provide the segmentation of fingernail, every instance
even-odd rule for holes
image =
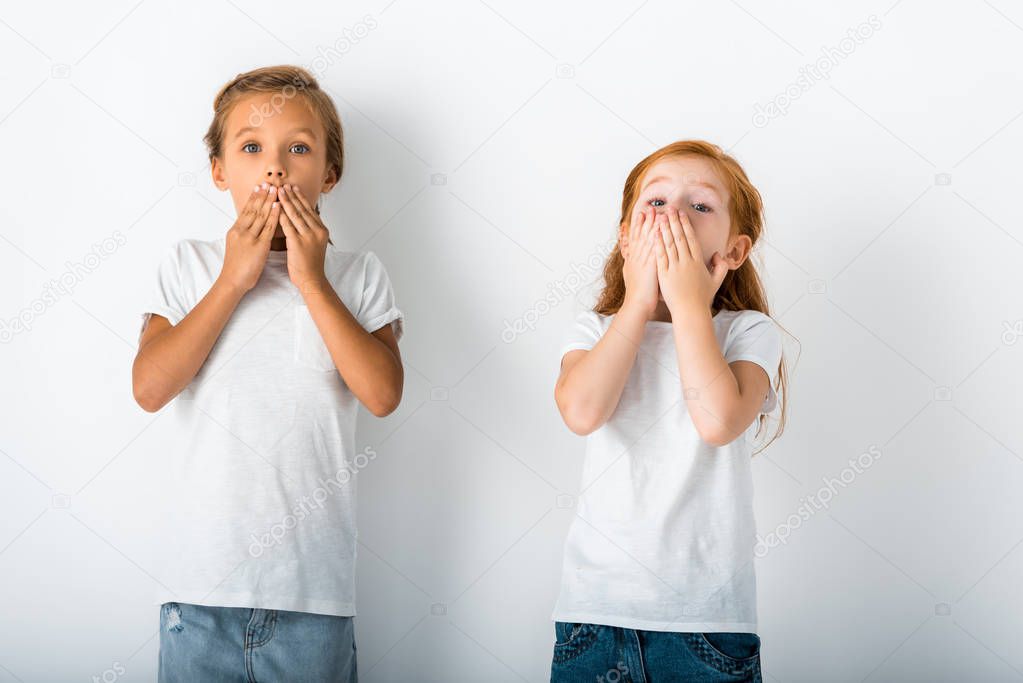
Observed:
[[[253,189],[254,194],[260,190],[260,186],[259,185],[255,185]]]
[[[275,193],[277,189],[276,187],[271,185],[269,189],[269,193],[271,194],[273,194]]]

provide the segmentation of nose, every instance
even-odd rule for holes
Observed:
[[[284,165],[280,159],[274,159],[269,161],[265,174],[266,181],[276,184],[283,182],[287,175]]]

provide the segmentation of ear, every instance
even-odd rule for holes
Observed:
[[[748,235],[740,234],[730,238],[726,251],[723,256],[729,270],[736,270],[745,262],[751,252],[752,246],[752,241]]]
[[[328,194],[338,183],[338,179],[335,167],[329,167],[322,184],[321,185],[320,194]]]
[[[210,168],[211,172],[211,177],[214,184],[220,191],[226,191],[229,187],[226,177],[224,166],[216,156],[211,159],[211,164]]]
[[[619,226],[618,235],[618,246],[623,258],[628,258],[628,231],[625,223],[623,223]]]

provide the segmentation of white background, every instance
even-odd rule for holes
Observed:
[[[388,269],[407,320],[405,400],[386,420],[362,414],[357,442],[380,453],[360,477],[357,644],[364,681],[544,681],[549,670],[562,544],[574,510],[557,504],[578,490],[583,442],[561,424],[553,399],[557,346],[585,291],[543,310],[536,327],[507,344],[500,335],[613,236],[624,176],[647,153],[678,138],[706,138],[730,149],[765,196],[768,224],[758,254],[792,375],[789,429],[754,463],[760,533],[776,530],[850,460],[876,446],[882,456],[757,563],[764,670],[767,681],[1013,681],[1023,679],[1022,436],[1018,427],[1022,344],[1020,154],[1023,137],[1023,7],[1007,0],[954,3],[894,2],[799,3],[557,2],[171,3],[7,3],[0,14],[2,198],[0,202],[0,319],[29,318],[32,329],[7,336],[0,350],[0,681],[154,680],[159,609],[148,600],[161,575],[159,521],[173,519],[175,492],[161,488],[161,468],[176,454],[170,424],[134,405],[129,380],[142,307],[162,253],[181,237],[217,238],[231,225],[234,209],[211,184],[202,141],[217,88],[241,70],[278,63],[308,65],[360,24],[375,24],[317,71],[344,119],[348,166],[340,189],[325,200],[325,215],[339,247],[376,251]],[[830,76],[794,93],[784,114],[755,126],[754,115],[872,15],[881,27],[832,61]],[[119,230],[126,240],[66,294],[31,311],[46,286]]]

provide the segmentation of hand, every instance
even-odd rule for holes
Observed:
[[[667,219],[651,237],[655,247],[658,281],[666,303],[674,318],[676,312],[692,310],[710,310],[714,297],[729,269],[727,264],[717,251],[713,255],[708,269],[692,225],[684,211],[667,210]]]
[[[245,293],[254,287],[263,271],[281,210],[276,198],[275,188],[271,185],[256,186],[236,220],[226,235],[225,258],[220,277]]]
[[[659,301],[659,295],[656,264],[651,236],[654,232],[655,215],[652,209],[648,208],[634,214],[628,233],[622,235],[621,250],[624,258],[623,275],[625,286],[625,300],[622,306],[636,307],[649,317],[654,313]]]
[[[329,231],[304,197],[297,185],[283,185],[279,193],[283,210],[280,216],[280,222],[286,238],[287,254],[287,263],[290,279],[303,294],[320,291],[329,285],[326,278],[324,269],[326,247],[329,237]]]

